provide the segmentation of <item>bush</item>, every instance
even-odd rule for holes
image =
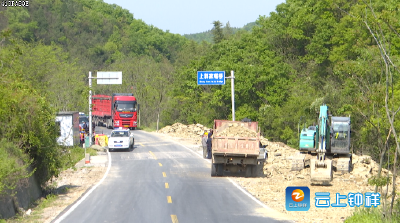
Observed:
[[[28,171],[28,166],[32,163],[28,156],[22,152],[19,148],[12,143],[2,138],[0,141],[0,194],[7,194],[15,188],[19,180],[28,177],[34,172],[30,173]]]
[[[32,166],[38,173],[37,175],[40,183],[44,183],[53,176],[57,176],[61,168],[60,156],[61,152],[60,147],[56,144],[57,133],[55,123],[55,113],[45,98],[41,96],[28,84],[17,78],[4,78],[0,80],[0,132],[1,138],[12,144],[13,148],[17,148],[22,151],[13,153],[17,160],[26,160],[23,155],[27,153],[32,161]]]
[[[385,222],[381,211],[380,208],[366,208],[362,207],[364,208],[357,208],[353,215],[345,220],[346,223],[354,223],[361,222],[366,223]]]

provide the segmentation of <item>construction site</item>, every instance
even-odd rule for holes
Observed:
[[[330,193],[330,203],[336,202],[336,193],[342,194],[374,192],[375,187],[368,184],[368,179],[377,174],[379,165],[367,155],[352,154],[350,173],[333,172],[332,181],[328,184],[323,185],[319,184],[312,184],[310,177],[310,168],[305,168],[301,170],[293,170],[292,165],[293,159],[299,155],[299,150],[288,146],[279,142],[272,142],[260,135],[260,141],[262,145],[266,145],[268,153],[268,157],[265,162],[257,177],[233,177],[227,176],[239,184],[255,197],[269,207],[290,217],[297,222],[342,222],[356,210],[356,207],[347,206],[343,208],[334,207],[324,208],[315,208],[315,192],[326,192]],[[171,126],[167,126],[159,130],[158,133],[165,134],[172,138],[192,148],[201,147],[201,138],[204,133],[212,128],[199,124],[185,125],[180,123],[176,123]],[[285,189],[289,186],[305,186],[309,187],[311,195],[310,201],[311,205],[309,211],[287,211],[285,207]],[[256,133],[239,125],[225,130],[223,134],[227,136],[253,137]],[[384,201],[384,197],[391,194],[391,186],[379,188],[377,192],[381,193],[382,201],[382,205],[387,205]],[[389,170],[382,168],[382,175],[387,176],[391,174]]]

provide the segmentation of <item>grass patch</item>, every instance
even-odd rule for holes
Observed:
[[[86,151],[86,153],[89,153],[91,157],[92,156],[96,156],[97,154],[97,150],[91,148],[87,148]]]
[[[65,147],[64,152],[61,158],[63,169],[67,169],[72,168],[74,167],[76,163],[84,158],[84,149],[80,147],[72,147],[70,148],[66,148]]]
[[[48,194],[50,195],[47,195],[45,199],[42,200],[38,206],[40,210],[41,209],[42,209],[52,206],[52,205],[57,198],[57,195],[53,194]]]
[[[148,132],[151,132],[156,131],[156,128],[148,127],[140,127],[139,129],[139,127],[136,129],[141,130]]]
[[[381,207],[374,208],[374,207],[369,208],[361,207],[360,208],[356,208],[352,216],[351,216],[345,220],[345,223],[373,223],[380,222],[385,223],[400,222],[400,215],[397,213],[395,211],[391,217],[385,217],[382,211]]]
[[[64,148],[64,152],[61,158],[62,162],[63,169],[65,169],[74,168],[75,164],[84,158],[85,149],[81,147],[72,147],[68,148]],[[97,151],[96,150],[91,148],[87,148],[86,151],[86,153],[89,153],[91,157],[92,156],[96,156],[97,155]]]

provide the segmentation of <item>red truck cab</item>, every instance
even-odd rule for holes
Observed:
[[[113,128],[125,127],[126,128],[132,129],[136,129],[137,125],[137,103],[136,99],[133,95],[129,94],[113,94],[112,99],[112,110],[113,124]]]

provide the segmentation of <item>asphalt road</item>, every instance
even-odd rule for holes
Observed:
[[[152,134],[142,131],[134,130],[135,145],[132,151],[116,151],[111,153],[111,167],[105,180],[88,196],[70,213],[63,216],[62,222],[106,222],[175,223],[179,222],[183,223],[226,222],[234,223],[253,222],[285,222],[273,219],[273,210],[267,209],[247,195],[236,185],[231,182],[228,177],[210,177],[210,162],[204,159],[193,151],[183,146],[168,140],[159,138]],[[105,135],[111,131],[96,126],[96,133],[102,130]]]

